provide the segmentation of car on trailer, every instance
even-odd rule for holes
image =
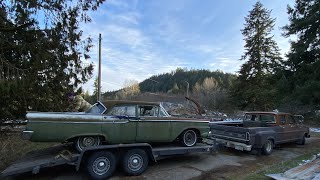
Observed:
[[[73,142],[76,149],[80,152],[86,147],[106,144],[133,143],[145,142],[150,143],[162,143],[173,142],[178,140],[185,146],[189,147],[193,146],[203,138],[207,137],[209,131],[208,120],[204,119],[182,118],[170,116],[162,106],[161,103],[153,102],[131,101],[106,101],[105,103],[97,102],[91,109],[86,112],[71,113],[67,112],[28,112],[26,116],[28,121],[25,131],[23,131],[22,137],[31,141],[38,142]]]

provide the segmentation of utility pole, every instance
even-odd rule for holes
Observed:
[[[101,101],[101,33],[99,33],[99,60],[98,75],[98,88],[97,97],[97,101]]]
[[[187,90],[186,88],[187,92],[187,97],[189,97],[189,84],[186,80],[185,82],[187,83]]]

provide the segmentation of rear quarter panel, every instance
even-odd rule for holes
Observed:
[[[80,113],[39,113],[37,114],[28,114],[27,117],[29,121],[27,125],[26,130],[34,131],[31,137],[30,141],[43,142],[62,142],[66,140],[77,136],[86,135],[101,135],[101,123],[102,115],[91,115]]]

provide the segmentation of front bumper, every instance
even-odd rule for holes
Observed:
[[[26,140],[30,140],[33,133],[33,131],[29,131],[25,130],[26,131],[23,131],[21,135],[22,139]]]

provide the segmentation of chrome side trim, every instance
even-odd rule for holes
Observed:
[[[81,113],[42,113],[38,112],[40,113],[28,113],[27,116],[26,116],[29,121],[31,121],[35,119],[45,119],[49,121],[53,119],[58,119],[65,120],[72,119],[79,120],[77,119],[88,120],[100,120],[102,119],[102,115],[96,115]]]
[[[129,120],[132,121],[147,122],[188,122],[203,123],[207,123],[210,121],[201,121],[187,120]]]
[[[30,123],[51,123],[66,124],[114,124],[112,123],[120,124],[127,123],[130,121],[116,122],[112,121],[108,121],[92,122],[85,122],[69,121],[33,121]]]

